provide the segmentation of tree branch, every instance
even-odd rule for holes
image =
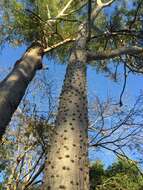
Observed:
[[[64,16],[65,11],[66,11],[73,1],[74,0],[69,0],[69,1],[66,5],[56,17],[57,18]]]
[[[64,16],[68,16],[74,13],[79,11],[84,8],[87,4],[87,2],[83,4],[83,5],[76,9],[69,12],[70,13],[64,14]]]
[[[134,56],[134,55],[143,53],[143,48],[137,46],[134,46],[130,47],[124,47],[113,50],[111,49],[112,50],[101,51],[96,53],[89,51],[87,51],[87,60],[89,61],[98,60],[102,60],[114,58],[119,56],[128,54],[129,55]]]
[[[91,14],[92,8],[92,4],[91,0],[88,0],[88,40],[90,40],[91,36]]]
[[[94,21],[102,9],[106,7],[111,5],[115,0],[111,0],[106,3],[104,3],[100,0],[97,0],[97,7],[92,11],[91,18],[92,22],[94,22]]]
[[[45,23],[47,21],[45,21],[38,15],[34,12],[29,9],[25,9],[25,11],[31,15],[35,16],[34,17],[40,21]]]
[[[124,80],[123,87],[121,92],[119,101],[120,107],[123,106],[122,98],[126,88],[127,80],[127,75],[128,77],[127,72],[126,62],[123,61],[124,65]]]
[[[24,190],[26,190],[28,186],[30,186],[34,181],[41,173],[44,169],[45,165],[44,163],[42,166],[41,164],[41,166],[37,172],[33,177],[31,180],[31,181],[28,182],[23,189]]]
[[[70,42],[74,42],[75,40],[75,38],[68,38],[58,43],[46,48],[45,50],[44,48],[44,53],[46,53],[54,49],[56,49],[56,48],[61,46]]]
[[[116,30],[111,32],[107,31],[105,31],[105,32],[98,35],[92,36],[91,38],[92,40],[97,39],[103,38],[101,39],[105,38],[108,38],[116,36],[125,36],[123,35],[127,36],[131,36],[139,38],[143,39],[142,38],[142,34],[141,33],[142,31],[131,30],[127,29],[124,29],[120,30]]]
[[[135,13],[134,17],[129,26],[129,28],[130,30],[135,23],[138,15],[138,13],[141,7],[143,2],[141,1],[143,0],[141,0],[138,5]]]

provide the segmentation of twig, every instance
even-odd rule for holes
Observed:
[[[31,181],[28,182],[23,189],[24,190],[26,190],[28,187],[29,186],[33,183],[35,179],[39,176],[44,169],[45,165],[45,163],[42,165],[41,166],[38,171],[35,175],[34,177],[33,175],[33,179],[32,177]]]
[[[143,2],[142,0],[141,0],[138,5],[136,10],[134,18],[130,24],[129,28],[130,30],[136,21],[138,14],[139,11]]]
[[[119,101],[120,107],[123,106],[122,98],[126,87],[127,79],[127,71],[126,64],[124,61],[124,82],[123,87],[121,92]]]
[[[92,5],[91,0],[88,0],[88,40],[90,40],[91,36],[91,17]]]

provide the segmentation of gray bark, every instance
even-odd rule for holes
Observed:
[[[85,48],[86,44],[85,29],[83,28],[80,32],[79,36],[76,41],[75,48],[72,52],[69,62],[60,99],[59,107],[55,125],[55,132],[53,135],[51,142],[51,146],[48,152],[48,158],[46,162],[45,175],[44,185],[43,185],[42,189],[47,190],[58,190],[62,189],[73,190],[89,190],[88,167],[88,152],[87,148],[88,134],[88,115],[87,106],[86,83],[86,55]]]
[[[132,46],[130,47],[124,47],[112,50],[111,48],[111,50],[107,50],[98,52],[95,52],[87,51],[87,60],[90,61],[99,60],[103,60],[113,58],[124,55],[128,55],[126,54],[133,56],[138,55],[142,55],[143,51],[143,48],[136,46]]]
[[[27,50],[20,60],[18,60],[15,64],[13,69],[10,73],[0,84],[0,141],[6,129],[6,127],[10,121],[13,114],[17,108],[22,98],[29,83],[32,79],[34,76],[36,72],[36,70],[41,69],[42,63],[41,64],[43,54],[43,50],[41,46],[39,45],[32,45],[31,47],[27,49]]]
[[[75,43],[74,50],[72,51],[67,70],[62,91],[60,98],[59,108],[56,120],[55,126],[55,132],[52,137],[51,144],[50,148],[48,150],[48,157],[46,162],[45,175],[44,183],[41,190],[58,190],[62,189],[71,190],[89,190],[88,167],[88,116],[87,105],[86,82],[86,66],[87,58],[86,47],[88,36],[88,23],[86,22],[80,25],[77,38]],[[111,0],[107,3],[102,3],[101,0],[97,0],[97,8],[95,8],[91,14],[92,22],[96,18],[100,11],[105,7],[111,4],[115,0]]]

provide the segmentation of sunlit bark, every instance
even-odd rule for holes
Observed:
[[[42,68],[42,62],[41,64],[43,53],[43,49],[38,45],[34,45],[29,48],[28,49],[22,57],[21,59],[16,62],[13,69],[10,73],[0,84],[0,140],[6,129],[6,127],[10,121],[13,114],[17,108],[21,100],[30,81],[31,81],[35,74],[37,70]]]

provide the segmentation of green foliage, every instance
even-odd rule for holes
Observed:
[[[49,47],[62,41],[67,38],[72,38],[76,37],[77,33],[78,27],[83,18],[82,9],[77,12],[76,10],[83,6],[86,1],[73,1],[68,7],[64,13],[62,11],[69,1],[67,0],[52,0],[54,1],[48,0],[26,0],[22,1],[14,0],[3,0],[1,4],[4,8],[1,14],[3,15],[1,21],[1,26],[3,32],[1,36],[1,45],[7,42],[14,46],[18,46],[24,44],[28,45],[35,41],[40,41],[44,48]],[[61,59],[59,60],[64,62],[68,55],[69,50],[72,44],[63,46],[62,48],[57,48],[55,52],[51,52],[47,55],[52,55],[52,57]]]
[[[101,184],[103,180],[103,176],[105,175],[105,170],[104,172],[103,164],[99,161],[97,161],[91,166],[89,174],[90,182],[91,185],[90,186],[91,190],[94,190],[96,186]]]
[[[132,161],[128,160],[121,158],[123,159],[119,159],[118,162],[113,163],[111,166],[104,170],[102,164],[97,162],[98,163],[93,164],[91,168],[90,169],[90,185],[91,183],[90,189],[93,190],[136,190],[141,190],[143,186],[143,178],[138,168],[136,163]]]
[[[143,181],[141,182],[142,181],[134,182],[132,180],[132,178],[131,178],[125,174],[116,174],[116,175],[104,181],[103,184],[101,184],[98,188],[97,186],[96,190],[110,190],[108,189],[113,190],[137,190],[142,187],[143,187],[142,184],[143,186]]]
[[[118,162],[112,164],[112,166],[108,167],[108,169],[106,171],[106,175],[110,177],[116,175],[116,173],[126,173],[124,174],[128,175],[133,178],[136,176],[136,177],[140,175],[139,170],[137,168],[136,162],[135,164],[133,161],[124,159],[119,159]]]
[[[3,4],[5,8],[3,12],[3,17],[2,21],[6,31],[9,35],[9,39],[14,43],[13,41],[16,40],[20,40],[21,43],[30,43],[33,41],[40,40],[43,44],[45,39],[46,41],[48,37],[48,44],[45,45],[49,46],[56,42],[60,41],[63,38],[73,36],[76,30],[77,24],[67,21],[66,20],[66,19],[71,20],[76,18],[74,14],[69,15],[68,17],[64,17],[64,20],[62,20],[62,17],[57,18],[59,13],[67,3],[69,1],[61,1],[53,0],[55,1],[43,0],[42,1],[36,0],[32,1],[30,0],[20,1],[13,0],[9,1],[3,1]],[[9,32],[9,26],[11,29],[11,35]],[[66,10],[71,12],[74,7],[73,6],[71,10]],[[15,44],[18,45],[20,44]]]
[[[10,172],[11,169],[9,167],[11,160],[10,158],[13,157],[14,153],[14,145],[11,143],[5,143],[4,145],[0,145],[0,176],[2,176],[2,178],[0,180],[1,181],[3,182],[0,182],[0,189],[4,186],[2,185],[6,183],[8,178],[9,178]]]
[[[60,42],[67,38],[75,38],[78,32],[78,28],[82,21],[86,21],[88,16],[87,6],[88,2],[87,0],[81,0],[83,1],[75,0],[73,1],[67,6],[70,1],[68,0],[40,0],[25,0],[21,1],[17,0],[2,0],[0,5],[4,8],[1,11],[1,27],[0,43],[5,45],[5,42],[11,43],[14,46],[18,46],[22,44],[28,45],[32,42],[37,40],[41,42],[44,47],[51,46]],[[87,45],[88,48],[94,51],[103,51],[107,49],[113,49],[125,46],[137,45],[141,45],[142,33],[142,16],[143,6],[141,1],[137,0],[128,1],[126,0],[116,0],[112,8],[108,7],[103,11],[99,13],[91,28],[91,33],[92,39]],[[69,54],[72,44],[68,45],[67,44],[62,47],[58,48],[54,51],[47,55],[51,55],[55,58],[59,58],[63,63],[67,58]],[[98,69],[108,73],[107,64],[111,62],[108,60],[103,62],[99,61],[93,64]],[[139,62],[138,57],[135,57],[132,61]],[[96,7],[96,3],[93,3],[92,9]],[[118,65],[119,58],[114,60]],[[66,6],[68,8],[63,12],[62,12]],[[107,0],[102,2],[108,2]]]

